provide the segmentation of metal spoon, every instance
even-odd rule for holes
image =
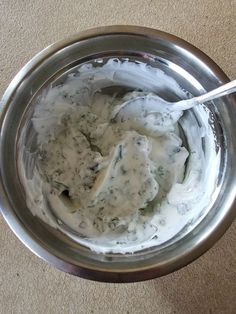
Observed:
[[[130,108],[136,105],[141,106],[143,105],[147,110],[149,115],[150,114],[164,112],[169,112],[186,110],[191,108],[196,105],[201,104],[214,99],[227,95],[231,93],[236,92],[236,80],[234,80],[221,86],[205,94],[189,99],[183,100],[176,102],[169,102],[155,95],[151,94],[138,97],[129,100],[125,102],[120,106],[113,111],[112,119],[116,119],[119,115],[120,117],[121,110],[124,114],[124,109],[129,109],[133,110]]]

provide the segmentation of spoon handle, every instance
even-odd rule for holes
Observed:
[[[221,86],[207,93],[194,98],[194,100],[201,104],[202,103],[206,102],[213,99],[218,98],[222,96],[227,95],[231,93],[236,92],[236,80],[234,80]]]

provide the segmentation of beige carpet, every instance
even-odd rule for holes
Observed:
[[[71,313],[132,314],[177,313],[184,314],[227,313],[236,313],[236,223],[232,226],[221,240],[207,253],[189,266],[171,275],[158,279],[141,283],[120,285],[91,282],[65,274],[55,269],[32,254],[18,241],[1,217],[0,219],[0,313],[45,314]],[[36,53],[46,46],[73,33],[95,26],[113,24],[132,24],[148,26],[170,32],[191,42],[212,57],[232,79],[236,77],[236,0],[172,0],[116,0],[62,0],[0,0],[0,94],[2,94],[12,78],[22,66],[26,62]]]

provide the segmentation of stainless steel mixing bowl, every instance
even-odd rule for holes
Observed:
[[[217,197],[215,198],[210,210],[204,218],[192,231],[162,247],[147,249],[141,252],[123,255],[115,254],[97,254],[80,245],[59,231],[50,227],[32,215],[26,204],[24,191],[21,185],[17,168],[17,141],[25,120],[25,112],[31,111],[32,101],[44,87],[57,77],[87,61],[92,61],[97,58],[112,57],[128,57],[135,60],[141,60],[161,69],[174,78],[184,88],[194,95],[210,90],[229,80],[220,68],[206,55],[188,43],[172,35],[159,31],[147,28],[128,26],[114,26],[95,29],[83,32],[67,40],[51,45],[37,55],[18,73],[9,86],[2,99],[2,110],[0,124],[1,129],[0,150],[0,176],[1,210],[5,219],[18,238],[32,251],[40,257],[62,270],[88,279],[111,282],[128,282],[144,280],[164,275],[176,270],[197,258],[214,244],[228,228],[235,216],[234,202],[236,189],[236,165],[234,156],[236,152],[236,119],[235,110],[236,102],[234,97],[230,96],[214,102],[210,108],[213,114],[217,145],[222,149],[221,167],[218,176]]]

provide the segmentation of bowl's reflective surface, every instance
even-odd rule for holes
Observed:
[[[228,80],[224,73],[206,56],[198,50],[185,42],[173,36],[154,30],[136,27],[117,27],[103,28],[82,33],[69,40],[51,46],[40,53],[25,66],[14,79],[4,95],[2,100],[4,107],[1,118],[1,201],[2,213],[15,234],[36,254],[62,270],[84,277],[97,280],[125,282],[149,279],[166,274],[185,265],[196,258],[209,248],[225,231],[232,221],[235,215],[233,204],[235,193],[235,164],[233,157],[236,150],[236,141],[234,136],[236,132],[235,99],[231,96],[215,102],[211,109],[214,115],[217,141],[223,152],[222,166],[219,175],[219,193],[209,213],[193,231],[177,241],[171,241],[169,245],[162,248],[150,249],[130,255],[96,254],[78,244],[60,232],[47,226],[31,214],[26,205],[23,191],[17,174],[16,161],[17,153],[16,144],[21,125],[25,123],[25,113],[32,111],[31,100],[37,95],[38,91],[52,81],[75,68],[82,63],[105,57],[128,57],[135,60],[141,60],[161,69],[174,78],[184,88],[194,95],[212,89]]]

